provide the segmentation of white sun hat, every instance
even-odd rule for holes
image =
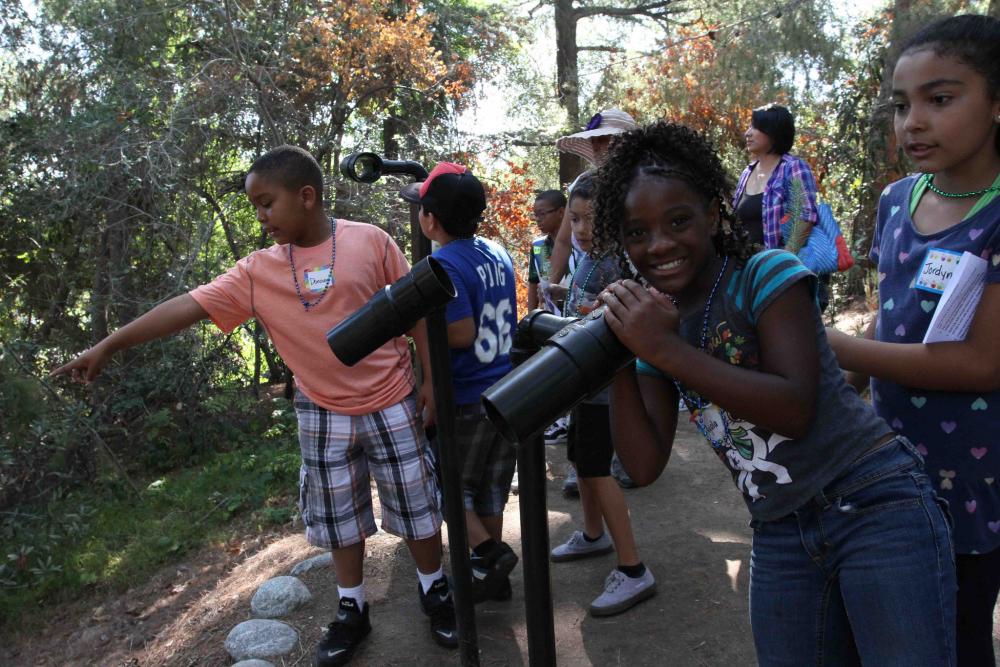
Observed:
[[[582,157],[592,164],[596,162],[594,158],[593,150],[590,139],[597,136],[620,134],[638,128],[637,124],[631,115],[617,108],[611,108],[596,114],[592,117],[583,131],[559,138],[556,143],[557,149],[562,152],[571,153]]]

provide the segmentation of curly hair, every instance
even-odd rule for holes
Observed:
[[[729,209],[731,183],[710,140],[686,126],[660,121],[620,135],[597,174],[597,195],[594,201],[594,253],[610,251],[621,258],[623,275],[636,275],[621,243],[621,223],[625,217],[625,200],[634,180],[641,174],[680,179],[703,196],[707,204],[718,200],[722,224],[713,238],[717,253],[733,257],[741,266],[753,252],[748,233]]]

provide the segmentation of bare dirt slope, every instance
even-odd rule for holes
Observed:
[[[591,560],[551,565],[558,660],[562,665],[661,665],[703,667],[755,664],[747,611],[749,544],[748,514],[727,473],[692,427],[685,423],[679,430],[673,457],[663,477],[649,488],[627,491],[641,556],[658,580],[658,595],[626,613],[606,619],[591,618],[586,611],[615,562],[611,555]],[[253,536],[218,549],[209,549],[179,566],[168,568],[141,587],[112,598],[81,601],[52,611],[50,622],[41,631],[4,638],[0,645],[0,665],[196,666],[233,664],[222,645],[231,628],[250,617],[250,598],[257,586],[271,576],[284,575],[293,564],[317,553],[297,531]],[[366,577],[374,630],[353,663],[362,666],[460,664],[456,654],[433,645],[419,607],[414,566],[401,540],[381,533],[367,543]],[[525,665],[528,661],[521,566],[513,572],[514,596],[512,601],[477,607],[477,627],[483,665]],[[331,569],[309,571],[301,577],[314,595],[312,602],[286,620],[300,632],[299,649],[274,665],[310,665],[322,627],[331,620],[336,603],[336,589]],[[580,525],[579,503],[560,496],[566,451],[560,445],[547,447],[551,470],[548,498],[551,544],[558,544]],[[506,539],[520,552],[519,499],[513,495],[506,512]]]

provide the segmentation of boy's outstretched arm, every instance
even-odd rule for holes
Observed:
[[[203,319],[208,318],[208,314],[190,294],[182,294],[158,305],[148,312],[117,330],[68,363],[55,369],[50,373],[50,377],[67,374],[74,380],[88,383],[97,377],[114,353],[148,341],[166,336],[186,328]]]
[[[830,342],[843,369],[876,377],[907,387],[944,391],[987,392],[1000,388],[1000,346],[997,342],[997,332],[1000,328],[1000,284],[988,284],[985,288],[966,338],[962,341],[926,344],[918,343],[894,343],[875,341],[873,328],[871,338],[856,338],[839,332],[830,336]]]
[[[610,403],[612,439],[620,460],[631,478],[640,486],[649,485],[659,478],[668,462],[672,449],[677,423],[678,395],[674,385],[663,378],[637,374],[634,364],[619,372],[612,383]]]
[[[436,420],[436,407],[434,397],[426,319],[421,319],[408,334],[413,338],[422,373],[422,383],[418,390],[417,401],[417,411],[423,418],[424,426],[428,427],[434,424]]]

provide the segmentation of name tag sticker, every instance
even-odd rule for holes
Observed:
[[[334,281],[332,275],[331,268],[328,266],[317,267],[312,269],[307,269],[304,273],[306,285],[309,290],[314,292],[321,291],[329,285],[332,285]]]
[[[920,267],[914,287],[926,291],[939,294],[943,293],[956,268],[961,257],[961,253],[941,248],[930,248],[927,253]]]

